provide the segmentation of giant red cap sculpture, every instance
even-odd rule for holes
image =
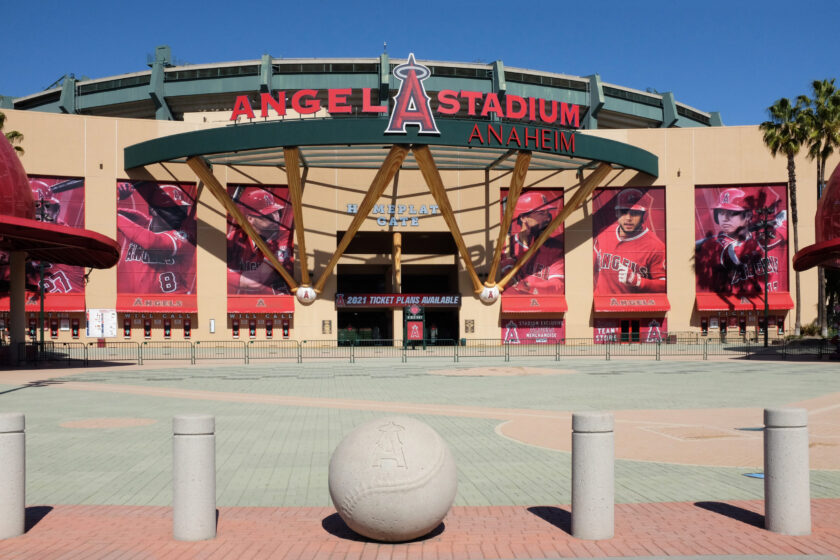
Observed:
[[[793,256],[793,266],[795,270],[802,271],[819,265],[834,268],[840,268],[840,164],[838,164],[831,176],[818,204],[815,219],[815,229],[816,243],[800,250]]]
[[[30,258],[54,263],[99,268],[110,268],[119,261],[119,246],[113,239],[89,230],[37,221],[35,217],[34,200],[27,176],[18,156],[8,141],[0,134],[0,249],[8,252],[25,251]]]

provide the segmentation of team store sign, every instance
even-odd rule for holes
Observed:
[[[416,62],[413,52],[406,63],[396,66],[392,74],[401,81],[384,134],[407,134],[407,126],[418,127],[418,134],[441,135],[434,115],[453,116],[465,109],[468,117],[522,120],[538,124],[532,128],[498,123],[475,123],[467,140],[468,145],[497,146],[512,149],[531,149],[556,152],[575,153],[574,132],[557,130],[556,126],[577,129],[580,125],[580,106],[559,101],[490,92],[443,90],[436,93],[436,109],[432,111],[431,100],[422,82],[432,74],[429,68]],[[326,111],[331,115],[343,115],[355,113],[376,115],[387,114],[389,110],[387,105],[374,104],[373,88],[330,88],[325,90],[303,89],[293,92],[288,98],[285,91],[259,93],[259,117],[286,116],[288,108],[296,115],[311,115],[323,110],[322,99],[326,99]],[[258,118],[249,95],[238,95],[229,120],[236,121],[241,117],[252,119]],[[350,97],[361,98],[361,107],[351,105]]]

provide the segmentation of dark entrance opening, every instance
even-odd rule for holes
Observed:
[[[376,345],[389,344],[394,337],[393,328],[393,310],[386,308],[373,308],[371,309],[338,309],[337,314],[337,332],[339,345],[360,344],[369,344]],[[359,294],[375,294],[388,293],[392,291],[390,267],[377,265],[339,265],[337,277],[337,293],[346,295]]]
[[[402,276],[402,292],[420,294],[459,294],[458,284],[457,269],[456,265],[404,265]],[[424,338],[432,344],[455,344],[459,337],[459,308],[450,308],[425,307],[425,321]]]
[[[640,320],[630,320],[621,320],[620,325],[620,342],[640,342]]]

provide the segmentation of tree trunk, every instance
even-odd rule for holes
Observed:
[[[794,154],[788,154],[787,159],[787,164],[789,184],[788,195],[790,200],[791,220],[793,231],[793,241],[794,255],[799,249],[798,225],[797,189],[796,180]],[[797,337],[801,335],[801,296],[799,272],[795,271],[795,320],[794,333]]]
[[[825,273],[824,269],[821,265],[818,269],[818,316],[819,320],[820,334],[823,338],[827,338],[828,334],[827,314],[826,305],[826,292]],[[819,168],[818,173],[818,201],[821,196],[824,187],[826,156],[824,155],[818,159]]]

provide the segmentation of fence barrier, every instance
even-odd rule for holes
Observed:
[[[343,339],[238,341],[149,341],[141,343],[128,341],[64,342],[49,341],[20,343],[15,354],[10,355],[8,346],[0,346],[0,353],[7,361],[16,356],[18,364],[32,365],[43,364],[79,365],[86,366],[91,362],[136,363],[140,365],[149,360],[187,361],[192,364],[208,360],[230,360],[248,364],[252,360],[282,360],[298,362],[317,360],[343,360],[353,363],[357,360],[398,358],[403,362],[426,358],[447,358],[456,362],[463,358],[493,358],[508,361],[532,358],[552,358],[557,361],[579,357],[660,360],[664,358],[689,358],[706,360],[718,357],[770,360],[809,360],[840,359],[840,343],[835,339],[773,339],[767,347],[750,337],[705,337],[694,333],[670,334],[658,341],[642,342],[625,342],[607,341],[595,343],[591,338],[569,338],[555,342],[536,344],[521,344],[492,339],[440,339],[413,341],[386,339]]]

